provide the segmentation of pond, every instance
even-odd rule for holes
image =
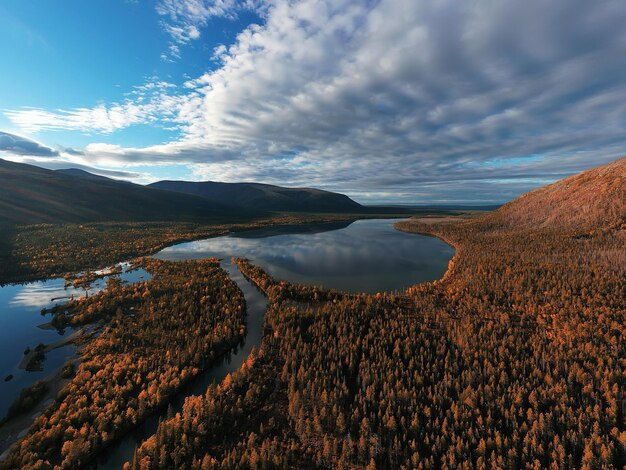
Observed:
[[[220,237],[184,243],[169,247],[156,254],[157,258],[172,260],[209,257],[213,256],[226,259],[233,257],[245,257],[264,269],[275,278],[292,282],[318,285],[350,292],[377,292],[399,290],[415,284],[442,278],[454,253],[454,249],[438,238],[405,233],[395,230],[393,225],[397,220],[382,220],[366,220],[329,224],[278,226],[235,233]]]

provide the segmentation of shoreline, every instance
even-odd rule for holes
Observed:
[[[432,281],[432,284],[439,284],[444,283],[454,274],[453,270],[462,254],[462,250],[460,245],[457,241],[452,240],[440,233],[436,233],[432,231],[422,230],[416,230],[412,231],[402,225],[413,226],[416,228],[427,226],[433,226],[440,223],[462,223],[471,220],[471,217],[460,216],[456,217],[445,216],[443,217],[424,217],[410,218],[397,222],[393,225],[394,229],[404,233],[433,237],[443,241],[454,249],[454,256],[449,260],[447,269],[443,276],[439,279]]]
[[[48,407],[53,403],[59,393],[71,379],[62,377],[62,367],[43,379],[47,382],[50,388],[44,397],[29,411],[16,416],[10,419],[6,422],[0,425],[0,462],[5,460],[13,446],[20,441],[20,439],[26,435],[32,427],[36,419],[43,414]],[[72,360],[77,361],[78,357]]]
[[[261,220],[248,223],[240,223],[221,225],[200,225],[196,228],[201,231],[196,235],[182,234],[178,237],[158,243],[149,248],[120,256],[113,261],[107,260],[95,265],[79,264],[76,270],[68,271],[54,271],[44,275],[34,274],[10,275],[6,277],[0,277],[0,287],[11,285],[16,285],[34,282],[43,282],[51,279],[62,278],[69,274],[81,271],[98,271],[104,269],[114,264],[145,256],[151,256],[166,248],[177,244],[229,235],[229,234],[276,226],[287,225],[328,224],[339,222],[376,219],[410,218],[416,215],[404,214],[317,214],[308,217],[300,214],[286,215],[272,219]],[[54,227],[75,226],[90,225],[88,224],[60,224],[56,226],[49,224]],[[163,232],[183,224],[175,222],[169,227],[164,227]],[[38,226],[20,226],[26,230]],[[15,227],[20,234],[19,227]],[[133,223],[129,223],[131,229]]]
[[[0,463],[4,460],[13,446],[28,433],[36,419],[53,403],[59,393],[71,379],[63,377],[63,365],[42,379],[48,384],[49,390],[33,408],[27,412],[21,413],[0,424]],[[51,351],[74,343],[77,347],[73,357],[67,360],[76,365],[79,361],[81,343],[93,333],[88,330],[89,324],[54,342],[47,345],[40,351],[45,354]],[[22,359],[18,367],[22,370],[26,370],[26,365],[37,352],[33,349]]]
[[[28,370],[27,368],[29,364],[38,353],[46,354],[55,349],[63,347],[71,343],[87,334],[86,328],[80,328],[57,341],[48,344],[43,348],[38,351],[34,348],[24,355],[18,366],[22,370]],[[43,361],[45,361],[44,357]]]
[[[70,379],[62,379],[60,370],[59,370],[49,378],[43,379],[49,382],[51,389],[32,410],[14,418],[0,427],[0,462],[7,455],[13,445],[21,439],[31,428],[34,421],[53,401],[57,394]],[[238,230],[227,231],[209,236],[201,236],[193,240],[214,238],[236,232],[243,232],[260,228],[283,225],[304,225],[314,223],[331,223],[341,221],[337,219],[323,222],[308,221],[297,223],[275,223],[260,227],[256,226]],[[73,342],[80,338],[84,338],[87,332],[85,327],[73,332],[68,336],[46,346],[39,351],[45,353]],[[393,228],[402,232],[411,233],[407,231],[398,229],[397,224],[409,223],[410,218],[394,216],[377,217],[349,218],[343,220],[392,219],[404,219],[392,224]],[[22,359],[19,367],[23,369],[37,352],[33,350]],[[427,217],[414,220],[418,222],[426,219],[431,223],[435,223],[443,219],[441,218]],[[148,416],[144,420],[148,419],[154,413],[158,413],[159,409],[170,404],[170,400],[159,406]],[[171,246],[191,240],[186,240],[173,242],[166,246]],[[228,355],[229,350],[217,356],[215,362],[222,356]],[[460,218],[454,217],[447,217],[446,219],[458,222]],[[458,251],[458,248],[446,240],[442,240],[447,243]],[[248,282],[254,283],[242,273]],[[203,372],[211,368],[213,364],[207,367]],[[153,254],[164,248],[160,248],[152,253]],[[443,277],[447,276],[448,270]],[[433,235],[424,233],[424,235]]]

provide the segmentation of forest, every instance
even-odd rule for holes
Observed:
[[[245,302],[240,291],[215,259],[174,263],[145,258],[140,264],[154,276],[148,281],[127,286],[113,280],[101,293],[70,302],[62,314],[64,324],[80,325],[104,319],[105,325],[101,332],[81,349],[80,362],[71,379],[54,402],[33,424],[28,434],[14,447],[6,460],[0,462],[0,468],[76,468],[86,465],[93,457],[122,436],[159,407],[166,406],[170,398],[190,380],[211,365],[213,361],[239,342],[245,334]]]
[[[457,249],[444,278],[393,293],[351,294],[277,280],[247,259],[234,259],[241,272],[268,297],[263,342],[239,370],[201,395],[188,397],[182,411],[160,422],[156,433],[142,443],[124,469],[330,468],[334,469],[437,468],[586,469],[622,468],[626,462],[626,340],[624,330],[626,318],[626,160],[621,160],[607,177],[606,169],[569,180],[528,195],[485,216],[470,218],[411,218],[395,224],[399,231],[437,236]],[[245,332],[242,294],[213,260],[174,263],[145,259],[140,263],[155,276],[146,283],[129,286],[111,284],[105,292],[69,305],[61,320],[76,325],[97,320],[108,322],[104,331],[81,351],[81,362],[68,386],[0,467],[9,468],[78,468],[171,395],[185,381]]]
[[[0,222],[0,285],[9,283],[57,277],[87,269],[98,269],[121,261],[152,254],[170,245],[183,242],[222,235],[230,232],[253,229],[275,225],[291,225],[307,223],[319,223],[355,220],[356,216],[348,214],[289,214],[285,213],[245,223],[212,224],[187,222],[93,222],[78,224],[42,224],[17,226]],[[357,218],[391,218],[394,214],[380,215],[359,214]]]
[[[446,276],[440,281],[419,285],[397,294],[345,295],[279,281],[244,259],[237,261],[242,272],[267,294],[270,303],[263,346],[246,367],[202,396],[189,398],[182,413],[161,423],[155,435],[139,448],[127,468],[522,468],[586,469],[621,468],[626,462],[625,387],[626,347],[623,325],[626,319],[626,219],[622,160],[617,179],[597,190],[584,179],[564,182],[577,196],[568,202],[588,213],[575,224],[550,212],[543,218],[537,208],[544,191],[478,219],[412,219],[397,224],[398,230],[439,236],[457,249]],[[619,209],[603,213],[607,199]],[[611,187],[617,191],[617,198],[606,198]],[[519,225],[519,218],[532,222]]]

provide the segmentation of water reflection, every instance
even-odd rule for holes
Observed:
[[[417,283],[438,279],[444,274],[449,260],[453,255],[453,249],[441,240],[435,238],[399,232],[392,227],[395,220],[361,220],[353,223],[308,225],[304,227],[298,226],[279,226],[232,234],[227,236],[185,243],[164,249],[155,257],[172,260],[215,256],[228,259],[233,256],[242,256],[251,259],[276,278],[353,292],[375,292],[401,289]]]
[[[171,404],[174,413],[180,411],[186,396],[204,394],[208,384],[221,381],[229,373],[236,371],[247,357],[252,347],[258,347],[262,339],[263,318],[266,306],[266,298],[254,288],[230,262],[231,256],[246,256],[266,269],[274,276],[292,281],[317,284],[349,290],[370,292],[396,289],[419,282],[439,278],[445,271],[453,249],[438,239],[398,232],[393,227],[394,220],[367,220],[354,223],[274,227],[238,233],[216,238],[180,244],[161,251],[154,257],[171,260],[194,259],[216,256],[224,259],[222,265],[242,290],[246,299],[248,329],[244,343],[227,355],[216,365],[202,374],[175,397]],[[165,410],[161,410],[111,448],[94,464],[94,468],[109,469],[120,468],[124,462],[132,459],[134,449],[156,431],[159,419],[164,419]]]
[[[18,290],[8,304],[14,307],[31,308],[35,308],[51,304],[51,299],[55,299],[59,301],[66,301],[73,296],[78,297],[85,295],[84,289],[75,289],[70,287],[65,289],[62,283],[40,282],[35,283],[23,285],[19,291]]]
[[[48,315],[42,315],[40,310],[50,308],[56,305],[66,303],[71,296],[80,297],[87,294],[83,288],[65,287],[63,277],[48,280],[21,284],[7,285],[0,287],[0,397],[0,418],[5,416],[7,410],[22,389],[48,376],[63,365],[67,359],[74,355],[76,349],[72,344],[47,352],[42,371],[27,371],[18,367],[24,356],[24,350],[28,347],[32,349],[40,343],[48,344],[56,342],[76,330],[70,327],[60,331],[46,325],[52,318]],[[125,271],[119,276],[123,282],[132,283],[149,279],[150,275],[144,269],[129,270],[129,264],[121,264]],[[107,277],[95,280],[88,292],[90,296],[106,287]],[[10,381],[3,380],[9,376],[13,376]]]
[[[226,260],[223,265],[242,289],[248,305],[248,332],[244,344],[215,367],[203,374],[173,402],[173,406],[179,410],[186,395],[204,393],[208,383],[222,380],[227,373],[238,369],[252,347],[260,345],[265,300],[228,261],[233,256],[248,257],[276,278],[351,291],[374,292],[396,290],[421,282],[437,279],[443,275],[454,249],[438,239],[399,232],[393,228],[394,220],[365,220],[352,223],[321,224],[302,226],[279,226],[238,233],[227,236],[181,244],[162,250],[155,257],[174,260],[217,256]],[[1,417],[21,389],[50,374],[50,370],[60,367],[75,351],[72,345],[49,352],[42,372],[26,372],[16,367],[22,358],[25,347],[59,340],[60,332],[37,327],[47,319],[38,312],[53,305],[52,298],[85,293],[71,288],[65,291],[63,279],[53,279],[48,281],[0,287],[0,409]],[[110,451],[109,458],[99,464],[104,468],[119,468],[122,462],[131,458],[134,447],[155,430],[158,420],[158,414]],[[149,274],[142,270],[122,273],[122,280],[136,282],[149,279]],[[106,279],[96,281],[91,293],[105,286]],[[8,374],[15,376],[9,383],[1,381]],[[72,329],[68,328],[64,334],[71,334]]]

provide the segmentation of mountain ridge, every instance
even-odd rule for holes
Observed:
[[[267,184],[246,182],[236,183],[228,183],[209,181],[199,182],[164,180],[147,185],[151,187],[176,192],[191,194],[220,202],[227,202],[252,209],[280,212],[362,212],[367,209],[343,194],[312,188],[290,188]]]
[[[13,224],[64,223],[115,221],[179,221],[214,222],[245,220],[264,215],[262,211],[253,211],[227,204],[214,203],[199,197],[157,189],[95,175],[90,176],[71,174],[45,169],[37,166],[0,160],[0,221]]]

